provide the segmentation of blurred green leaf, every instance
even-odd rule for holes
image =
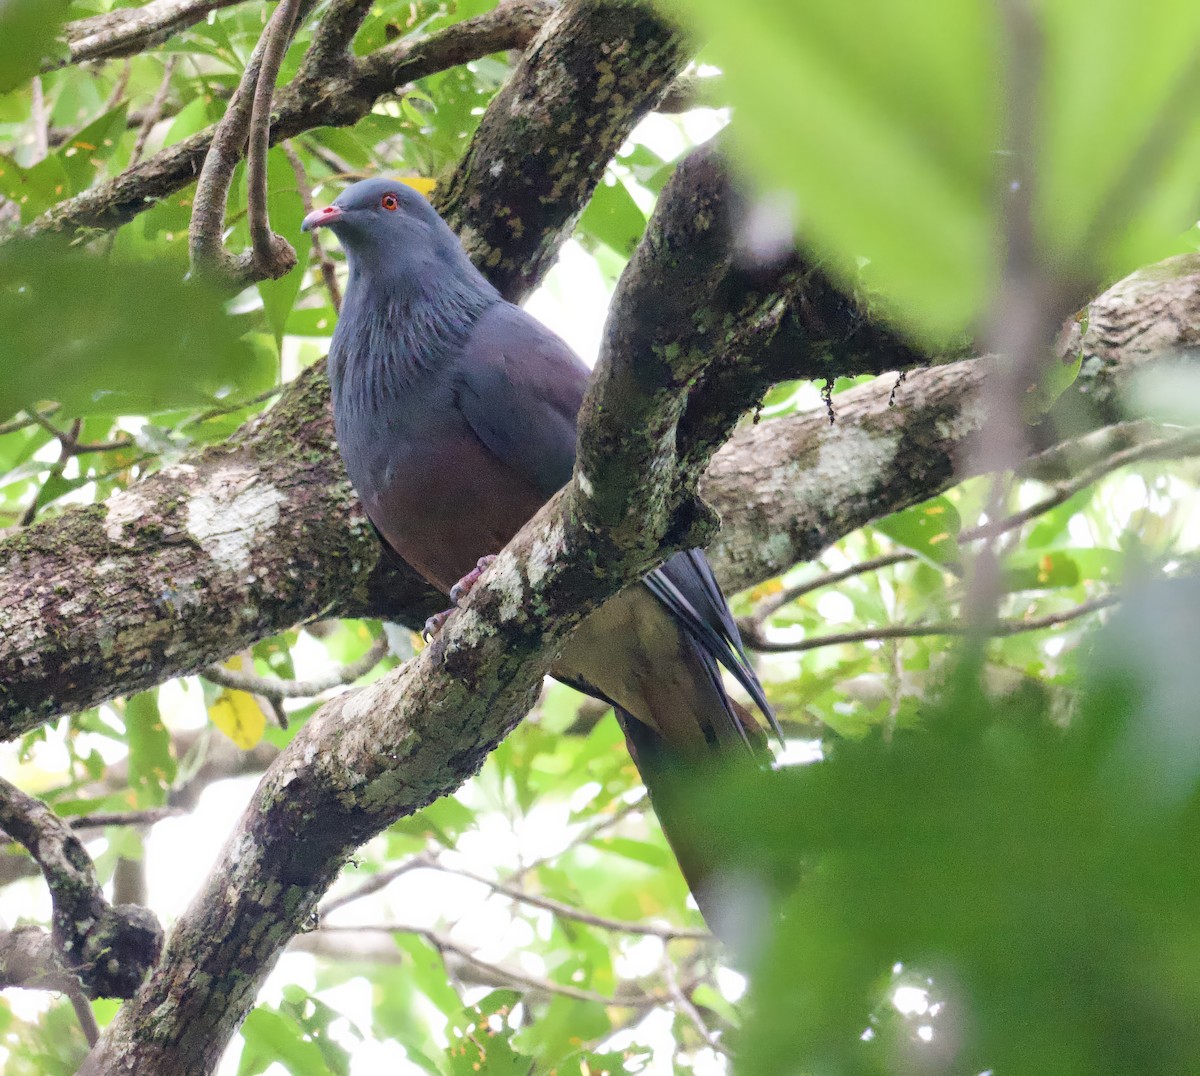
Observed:
[[[939,497],[878,520],[873,526],[893,540],[938,566],[953,566],[960,563],[961,557],[957,539],[961,529],[961,519],[955,506],[947,497]]]
[[[38,71],[44,58],[56,53],[55,39],[71,5],[65,0],[0,0],[0,94],[6,93],[18,86]]]
[[[124,710],[127,743],[129,747],[129,785],[137,793],[138,805],[143,807],[160,806],[166,803],[166,793],[175,776],[175,762],[172,756],[170,734],[161,720],[156,689],[132,696],[126,702]]]
[[[1141,5],[1105,0],[1098,5],[1075,0],[1021,9],[1022,36],[1010,43],[1002,7],[978,0],[948,6],[890,0],[845,5],[789,0],[756,0],[734,6],[718,0],[672,1],[676,11],[707,34],[712,61],[723,69],[736,118],[731,135],[760,185],[793,193],[801,234],[829,255],[847,284],[883,295],[895,316],[927,337],[942,338],[969,328],[987,310],[1001,268],[1002,192],[1031,189],[1040,261],[1084,283],[1122,273],[1172,251],[1195,218],[1194,176],[1200,168],[1200,118],[1192,106],[1200,81],[1200,61],[1194,45],[1200,26],[1200,9],[1185,0],[1153,0]],[[1007,126],[1027,129],[1035,160],[1016,160],[1007,142],[1005,110],[1021,100],[1015,84],[1022,79],[1036,86],[1036,109],[1008,117]]]
[[[205,404],[236,388],[251,393],[267,386],[261,366],[251,363],[236,321],[227,315],[220,297],[183,280],[183,268],[175,262],[106,260],[53,242],[9,243],[0,248],[0,322],[6,329],[0,344],[0,417],[7,417],[33,400],[55,400],[63,405],[59,416],[109,414],[148,414],[174,407]]]

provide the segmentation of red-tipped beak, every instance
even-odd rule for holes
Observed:
[[[301,230],[305,233],[317,228],[335,223],[342,218],[342,211],[337,207],[332,205],[309,213],[302,221]]]

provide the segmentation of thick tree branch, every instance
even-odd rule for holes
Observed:
[[[149,968],[157,960],[162,944],[162,930],[150,909],[135,905],[110,906],[104,897],[84,846],[68,824],[40,801],[0,779],[0,830],[25,847],[40,867],[51,894],[53,910],[53,939],[62,966],[78,977],[89,997],[131,997]]]
[[[549,16],[491,105],[453,177],[436,191],[433,199],[478,265],[486,269],[493,283],[513,302],[525,297],[544,274],[587,203],[606,166],[638,121],[656,106],[688,60],[689,50],[680,33],[647,0],[569,0]],[[497,200],[491,193],[497,178],[505,184],[505,197]],[[513,117],[521,116],[521,137],[513,138]],[[370,55],[363,60],[364,69],[378,62]],[[373,55],[386,60],[387,48]]]

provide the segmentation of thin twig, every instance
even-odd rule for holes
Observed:
[[[608,1007],[641,1008],[657,1007],[666,1004],[670,999],[666,996],[645,992],[639,996],[626,999],[619,996],[610,996],[561,983],[518,969],[484,960],[473,953],[470,949],[431,929],[399,924],[365,924],[344,926],[322,926],[319,931],[327,933],[355,933],[378,932],[393,934],[409,934],[423,938],[444,957],[446,953],[451,953],[488,974],[535,991],[567,997],[576,1000],[595,1003]]]
[[[33,425],[39,424],[39,419],[51,418],[62,406],[56,403],[47,407],[45,411],[37,412],[32,408],[21,414],[25,417],[18,417],[0,425],[0,437],[29,427]]]
[[[314,258],[319,268],[326,289],[335,312],[340,313],[342,296],[336,275],[336,268],[332,258],[325,249],[320,238],[320,230],[314,228],[310,234]],[[283,141],[282,148],[290,163],[294,172],[304,211],[306,215],[313,211],[312,190],[303,162],[290,141]]]
[[[82,420],[75,420],[70,431],[61,430],[48,419],[45,414],[32,410],[28,412],[31,422],[42,427],[60,442],[61,448],[68,458],[85,454],[111,451],[128,447],[135,443],[129,436],[103,442],[79,442],[78,436]]]
[[[352,683],[373,669],[388,652],[388,642],[385,635],[376,640],[362,657],[325,675],[307,680],[289,680],[266,677],[229,669],[219,665],[211,665],[202,670],[200,675],[212,682],[224,687],[260,695],[269,700],[280,700],[286,698],[311,698],[331,689]]]
[[[70,446],[78,442],[78,436],[82,426],[82,419],[73,420],[70,433],[59,434],[58,431],[53,431],[60,441],[59,457],[50,467],[46,480],[40,486],[18,522],[21,527],[27,527],[33,522],[41,505],[41,495],[48,484],[62,477],[67,464],[74,454]],[[42,426],[44,420],[39,416],[33,420]],[[35,411],[31,411],[31,417],[39,414]]]
[[[318,918],[323,919],[338,909],[384,889],[398,878],[411,871],[428,867],[434,864],[432,857],[426,854],[420,854],[411,858],[396,866],[371,876],[346,894],[328,900],[319,907]]]
[[[686,939],[711,942],[716,940],[707,930],[613,919],[595,914],[554,899],[531,893],[502,881],[491,880],[466,869],[451,866],[435,861],[423,865],[429,868],[471,880],[515,901],[546,910],[561,918],[566,918],[610,931],[637,935],[654,936],[665,940]]]
[[[172,53],[164,64],[163,77],[152,101],[142,119],[128,167],[131,167],[140,160],[150,134],[153,128],[161,119],[170,90],[171,80],[179,57]]]
[[[796,653],[834,645],[891,639],[913,638],[933,635],[950,636],[968,636],[975,633],[976,627],[962,621],[888,626],[822,635],[794,642],[778,642],[767,639],[751,621],[745,619],[739,625],[747,646],[761,652]],[[1117,593],[1109,593],[1086,601],[1067,610],[1027,620],[995,620],[989,627],[988,637],[1005,637],[1044,629],[1072,621],[1118,603],[1122,599]]]
[[[732,1055],[719,1038],[707,1025],[695,1004],[679,984],[671,960],[664,960],[663,965],[664,978],[670,995],[676,1005],[688,1018],[696,1028],[705,1044],[713,1051],[728,1057]]]
[[[529,874],[537,870],[542,866],[556,860],[571,848],[583,846],[618,824],[628,816],[645,808],[647,797],[644,789],[640,795],[632,801],[623,805],[611,814],[582,829],[561,849],[550,855],[539,858],[523,865],[508,878],[509,883],[518,883]]]
[[[184,809],[173,807],[160,807],[120,812],[101,812],[85,815],[64,818],[63,822],[74,832],[106,828],[112,826],[123,826],[141,828],[153,825],[165,819],[180,816],[187,813]],[[12,843],[12,838],[0,832],[0,847]]]
[[[64,992],[71,1004],[89,1047],[95,1046],[99,1040],[100,1030],[90,1002],[84,993],[78,981],[74,980],[67,985]]]

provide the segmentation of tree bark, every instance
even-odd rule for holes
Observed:
[[[316,367],[303,375],[275,408],[231,442],[150,478],[99,506],[70,510],[0,544],[0,721],[5,736],[17,735],[64,711],[78,710],[199,669],[267,635],[319,616],[382,616],[416,627],[445,601],[401,563],[385,556],[350,488],[334,448],[325,379]],[[934,495],[951,485],[981,418],[973,402],[987,362],[965,361],[909,374],[890,407],[892,384],[868,385],[836,397],[837,421],[830,426],[824,413],[792,416],[745,427],[717,456],[701,489],[724,521],[710,552],[721,584],[732,591],[767,579],[870,521]],[[1064,342],[1063,353],[1085,352],[1080,377],[1054,410],[1079,413],[1055,437],[1118,421],[1120,389],[1137,371],[1163,357],[1194,355],[1200,322],[1200,258],[1182,257],[1123,281],[1092,303],[1086,338]]]

